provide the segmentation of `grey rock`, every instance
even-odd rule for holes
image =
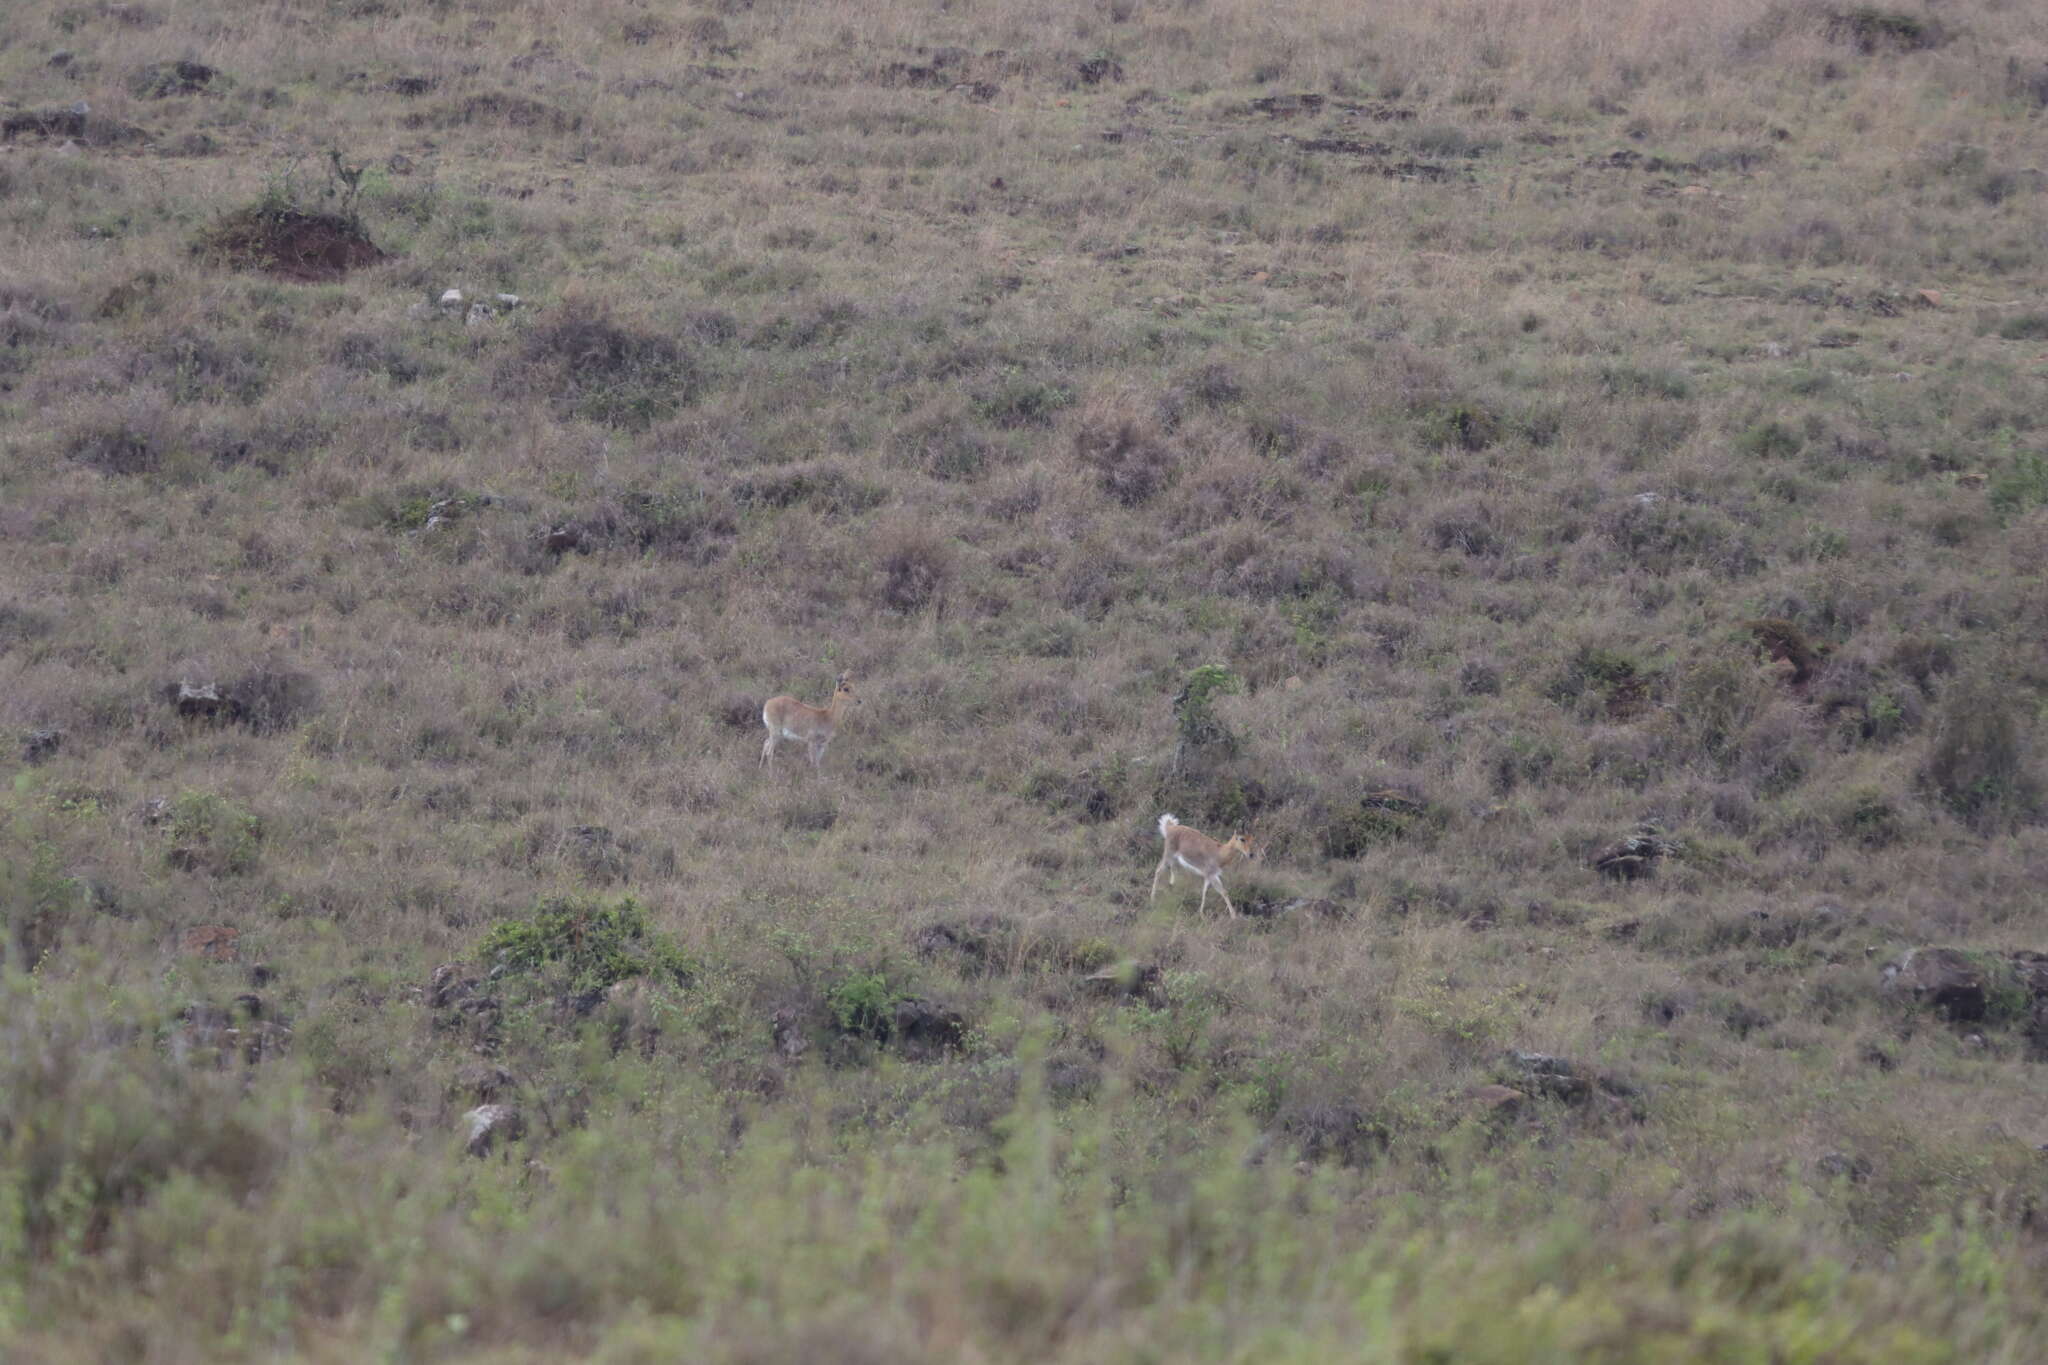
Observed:
[[[242,703],[224,693],[219,684],[180,681],[166,685],[164,692],[166,699],[183,718],[231,721],[240,719],[243,712]]]
[[[482,1157],[488,1155],[499,1140],[512,1141],[523,1135],[525,1128],[523,1117],[517,1107],[501,1104],[484,1104],[468,1111],[462,1117],[468,1128],[465,1150],[471,1156]]]

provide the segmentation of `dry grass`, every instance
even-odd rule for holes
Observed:
[[[1951,1025],[1879,989],[1879,967],[1909,945],[2047,949],[2048,484],[2039,300],[2046,25],[2021,4],[1541,3],[640,4],[29,4],[1,17],[0,450],[0,735],[19,753],[0,836],[7,1072],[0,1079],[0,1342],[25,1359],[638,1359],[1654,1359],[2025,1360],[2040,1323],[2041,1022]],[[543,902],[600,909],[629,894],[690,970],[599,1003],[552,977],[490,979],[478,945]],[[386,257],[323,283],[282,281],[191,250],[249,205],[357,218]],[[1232,899],[1285,913],[1231,921],[1145,894],[1163,808],[1212,833],[1255,822],[1272,850]],[[819,697],[846,670],[863,695],[820,770],[756,771],[762,697]],[[1595,857],[1647,820],[1679,848],[1641,881],[1603,878]],[[462,1156],[464,1111],[517,1103],[526,1134],[481,1163]],[[1242,680],[1192,735],[1173,700],[1204,664]],[[1470,1091],[1500,1082],[1533,1095],[1507,1117],[1476,1115]],[[237,928],[235,963],[178,950],[205,925]],[[485,980],[437,1007],[428,981],[444,961]],[[214,716],[179,714],[178,682],[231,698]],[[1583,1085],[1531,1071],[1512,1051],[1570,1058]],[[473,322],[437,299],[522,297]]]

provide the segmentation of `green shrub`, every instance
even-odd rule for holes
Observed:
[[[250,811],[218,795],[194,791],[181,794],[171,804],[165,829],[170,842],[165,857],[170,865],[181,870],[201,870],[217,875],[238,875],[249,871],[257,862],[264,836],[262,821]]]
[[[1647,398],[1686,400],[1692,396],[1691,382],[1687,376],[1675,370],[1647,368],[1618,364],[1603,367],[1599,376],[1603,392],[1610,397]]]
[[[1935,734],[1921,774],[1924,781],[1952,812],[1976,828],[1988,832],[2039,816],[2042,802],[2041,784],[2030,766],[2023,729],[2029,707],[2013,686],[1987,673],[1981,672],[1958,679],[1949,689],[1938,714]]]
[[[1773,420],[1756,424],[1747,429],[1737,438],[1736,447],[1740,452],[1759,458],[1788,458],[1798,453],[1804,446],[1804,438],[1798,431],[1783,423]]]
[[[974,407],[978,417],[996,427],[1010,429],[1049,426],[1055,414],[1075,402],[1074,390],[1065,385],[1016,375],[975,396]]]
[[[1641,710],[1660,670],[1621,651],[1601,646],[1581,645],[1546,691],[1549,697],[1560,704],[1568,704],[1592,693],[1609,719],[1628,719]]]
[[[1472,452],[1485,450],[1501,438],[1506,426],[1498,413],[1481,403],[1462,400],[1443,403],[1425,409],[1418,416],[1418,429],[1421,440],[1431,447],[1454,447]]]
[[[5,938],[0,938],[0,967],[31,971],[56,947],[68,913],[79,902],[81,891],[78,881],[64,873],[57,848],[41,843],[25,857],[0,857],[0,915],[4,915]]]
[[[2048,340],[2048,312],[2028,312],[2015,315],[2002,321],[1996,329],[1996,335],[2005,340]]]
[[[1244,680],[1223,665],[1202,665],[1191,672],[1173,702],[1183,751],[1204,751],[1225,755],[1236,752],[1237,738],[1214,712],[1214,701],[1220,697],[1244,692]]]
[[[1839,833],[1865,847],[1884,847],[1898,842],[1905,835],[1902,816],[1892,796],[1881,788],[1866,786],[1849,789],[1841,794],[1835,806],[1835,824]]]
[[[1865,54],[1914,52],[1939,47],[1949,40],[1946,30],[1936,21],[1920,15],[1868,5],[1828,13],[1823,28],[1825,35],[1832,41],[1851,46]]]
[[[650,927],[645,909],[630,896],[610,903],[588,899],[559,897],[541,901],[528,916],[497,923],[478,945],[479,957],[508,974],[538,976],[545,973],[576,993],[602,990],[634,976],[687,985],[694,971],[692,961],[668,935]]]
[[[903,994],[892,988],[885,975],[879,972],[854,972],[841,979],[825,991],[825,1005],[835,1027],[843,1033],[885,1040],[892,1029],[892,1012]]]
[[[2048,505],[2048,454],[2032,451],[2014,453],[2006,469],[1997,474],[1989,483],[1987,494],[1990,504],[2001,516],[2009,518],[2036,507]]]
[[[641,330],[616,319],[597,304],[571,302],[527,335],[518,356],[499,370],[496,387],[507,394],[537,390],[550,396],[559,415],[629,430],[643,430],[698,400],[707,379],[692,354],[667,334]]]
[[[1429,813],[1426,804],[1396,791],[1381,791],[1367,794],[1355,806],[1342,811],[1323,825],[1318,837],[1323,856],[1334,859],[1359,858],[1374,847],[1406,838],[1425,823]]]

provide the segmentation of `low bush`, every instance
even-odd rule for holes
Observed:
[[[695,967],[670,936],[652,927],[645,908],[631,896],[612,901],[558,897],[540,901],[528,915],[502,921],[491,929],[477,945],[477,955],[503,974],[548,980],[573,993],[601,992],[623,980],[641,976],[674,985],[688,985]]]

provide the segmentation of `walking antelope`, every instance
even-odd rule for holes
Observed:
[[[1220,894],[1233,919],[1238,915],[1222,885],[1221,872],[1239,862],[1256,858],[1259,851],[1247,835],[1238,832],[1227,842],[1219,842],[1181,823],[1170,813],[1161,815],[1158,825],[1165,847],[1153,879],[1150,899],[1156,899],[1160,873],[1167,873],[1169,886],[1176,883],[1178,870],[1186,869],[1202,879],[1204,886],[1200,909],[1205,910],[1207,895],[1211,886]]]
[[[762,718],[767,734],[760,763],[772,770],[773,755],[779,742],[785,739],[805,744],[812,767],[817,768],[848,707],[858,703],[849,673],[841,673],[831,700],[824,708],[810,706],[790,696],[778,696],[764,703]]]

